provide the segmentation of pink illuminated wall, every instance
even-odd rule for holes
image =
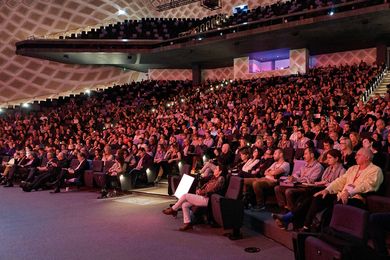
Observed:
[[[317,55],[310,57],[310,67],[332,66],[336,66],[348,64],[356,64],[362,61],[371,64],[375,62],[377,56],[376,52],[376,48],[367,48],[369,49],[364,49],[341,52],[326,54]]]
[[[234,76],[234,71],[233,67],[227,67],[223,68],[213,69],[202,70],[202,81],[209,80],[215,80],[232,79]]]
[[[148,73],[149,79],[154,80],[192,80],[192,70],[188,69],[150,69]]]

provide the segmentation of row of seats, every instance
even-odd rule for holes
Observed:
[[[230,27],[255,22],[264,21],[264,23],[259,23],[255,26],[265,26],[278,23],[283,23],[296,20],[318,16],[326,15],[331,11],[343,12],[383,3],[383,0],[369,1],[360,1],[356,2],[344,0],[330,1],[324,1],[303,0],[299,1],[289,1],[281,3],[280,2],[266,6],[260,6],[247,12],[241,12],[227,17],[219,27]],[[189,32],[194,31],[199,32],[196,28],[214,17],[212,16],[201,19],[183,18],[144,18],[140,20],[127,20],[87,31],[83,31],[78,34],[72,34],[69,36],[60,36],[60,39],[152,39],[165,40],[177,37],[181,35],[188,35],[184,32]],[[276,19],[281,16],[283,19]],[[242,30],[245,28],[236,28]]]

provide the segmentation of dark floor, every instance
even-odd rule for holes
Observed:
[[[107,200],[96,200],[97,194],[93,192],[70,192],[50,195],[48,191],[25,193],[19,188],[6,188],[0,187],[0,259],[138,259],[252,259],[293,259],[293,252],[253,231],[243,228],[244,240],[232,241],[223,236],[223,230],[202,225],[189,232],[181,232],[177,230],[182,220],[180,213],[178,219],[163,215],[160,211],[172,201],[167,198],[133,195]],[[244,248],[252,246],[259,247],[262,251],[252,254],[244,252]]]

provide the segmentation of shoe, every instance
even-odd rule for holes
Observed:
[[[193,225],[190,223],[186,223],[181,227],[178,229],[181,231],[185,231],[193,229]]]
[[[108,198],[107,195],[105,195],[101,194],[98,198],[97,196],[97,199],[104,199]]]
[[[60,189],[58,188],[54,189],[56,190],[49,192],[52,194],[56,193],[60,193]]]
[[[272,214],[272,218],[273,218],[277,226],[281,229],[287,230],[288,224],[288,223],[283,220],[283,215],[279,214]]]
[[[32,188],[28,186],[24,186],[26,187],[23,187],[23,191],[26,192],[31,192],[32,190]]]
[[[249,209],[250,201],[249,192],[248,194],[247,192],[243,194],[242,200],[244,205],[244,209]]]
[[[13,187],[13,183],[11,182],[9,182],[5,184],[4,187]]]
[[[266,209],[265,205],[261,204],[263,205],[258,205],[254,206],[251,210],[257,212],[262,211]]]
[[[160,182],[161,178],[161,176],[157,176],[155,180],[154,179],[154,184],[158,184]]]
[[[173,210],[170,206],[170,208],[168,208],[162,211],[164,215],[165,214],[168,215],[173,215],[171,216],[176,217],[177,215],[177,211]]]

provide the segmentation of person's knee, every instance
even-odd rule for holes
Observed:
[[[184,202],[182,205],[182,208],[189,208],[193,205],[192,204],[188,202]]]

